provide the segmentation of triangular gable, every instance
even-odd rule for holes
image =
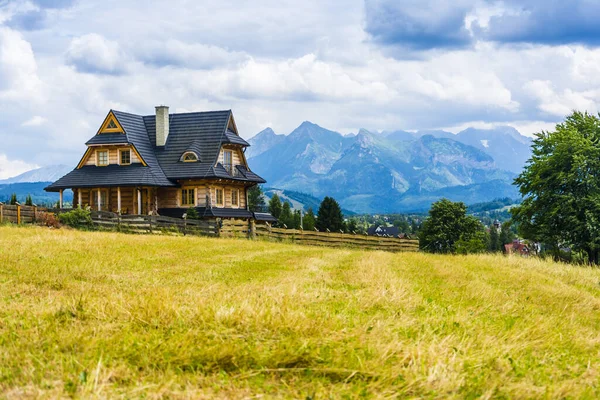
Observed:
[[[227,129],[239,136],[239,135],[235,121],[233,115],[233,113],[230,113]]]
[[[111,110],[108,114],[100,128],[97,134],[110,133],[125,133],[123,128]]]

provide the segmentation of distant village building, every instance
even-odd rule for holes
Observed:
[[[62,193],[66,188],[74,191],[73,207],[88,206],[97,211],[108,211],[124,214],[157,214],[181,218],[189,208],[195,208],[202,219],[226,218],[275,220],[270,214],[256,214],[249,210],[247,196],[248,188],[266,182],[249,168],[244,152],[249,145],[239,134],[231,110],[219,111],[169,114],[169,107],[157,106],[155,115],[144,116],[111,110],[94,136],[86,142],[87,150],[74,170],[44,189],[48,192],[60,192],[60,205],[62,209]]]
[[[373,225],[367,229],[367,234],[370,236],[385,236],[396,237],[401,234],[400,233],[399,228],[394,226]]]
[[[530,254],[530,250],[528,246],[526,244],[522,243],[517,239],[515,239],[512,243],[506,244],[504,246],[506,255],[507,254],[515,254],[523,256],[529,256]]]

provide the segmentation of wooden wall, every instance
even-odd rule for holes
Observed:
[[[224,164],[224,151],[227,150],[231,150],[232,152],[232,161],[233,165],[242,165],[246,166],[246,163],[242,160],[244,160],[242,153],[239,147],[237,146],[229,146],[225,145],[221,147],[220,154],[219,153],[218,163]]]
[[[124,149],[129,148],[124,146],[107,146],[105,147],[93,147],[86,159],[84,163],[85,166],[92,166],[96,165],[96,151],[102,151],[107,150],[109,153],[109,164],[119,164],[120,160],[119,159],[119,149]],[[133,150],[131,150],[131,163],[141,163],[141,161]]]
[[[211,201],[213,207],[219,207],[232,208],[231,199],[233,187],[239,190],[239,204],[236,208],[246,209],[246,187],[242,185],[228,184],[217,185],[199,181],[186,181],[182,183],[182,188],[158,188],[158,204],[159,208],[174,208],[181,207],[181,189],[195,189],[197,202],[195,206],[202,207],[206,207],[206,196],[209,192]],[[217,205],[216,200],[216,188],[224,189],[224,205]]]

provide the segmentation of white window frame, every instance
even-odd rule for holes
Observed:
[[[183,154],[181,157],[181,161],[184,162],[197,162],[199,161],[199,157],[198,156],[195,152],[191,151],[188,151],[184,153]],[[186,156],[189,156],[187,155],[192,155],[196,158],[193,160],[186,160]]]
[[[225,192],[224,188],[215,188],[215,203],[217,206],[221,206],[224,207],[225,205]],[[219,204],[218,191],[221,191],[222,197],[221,195],[221,200],[222,200]]]
[[[110,151],[107,149],[103,150],[96,150],[95,154],[96,156],[96,166],[108,166],[110,163]],[[100,164],[100,156],[99,158],[100,153],[106,153],[106,164]]]
[[[194,206],[194,208],[197,204],[197,195],[196,188],[194,187],[183,187],[179,190],[180,202],[181,207],[190,207]],[[193,191],[193,203],[184,203],[184,197],[183,192],[184,190],[191,191]]]
[[[119,149],[119,165],[131,165],[132,163],[132,153],[131,149]],[[122,163],[122,153],[124,153],[127,152],[129,153],[129,163]]]
[[[232,188],[231,191],[231,207],[234,208],[239,208],[240,206],[240,190],[237,188]],[[236,201],[235,205],[234,202],[234,193],[236,193],[235,199]]]

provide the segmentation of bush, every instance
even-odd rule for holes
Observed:
[[[187,219],[192,219],[196,220],[200,219],[200,216],[196,208],[191,207],[186,211],[187,217]]]
[[[36,219],[39,224],[43,226],[55,228],[60,228],[60,224],[58,219],[54,213],[44,212],[38,212],[36,216]]]
[[[59,215],[59,221],[63,224],[74,228],[83,229],[88,229],[92,227],[91,213],[89,209],[83,209],[77,208],[65,213]]]

